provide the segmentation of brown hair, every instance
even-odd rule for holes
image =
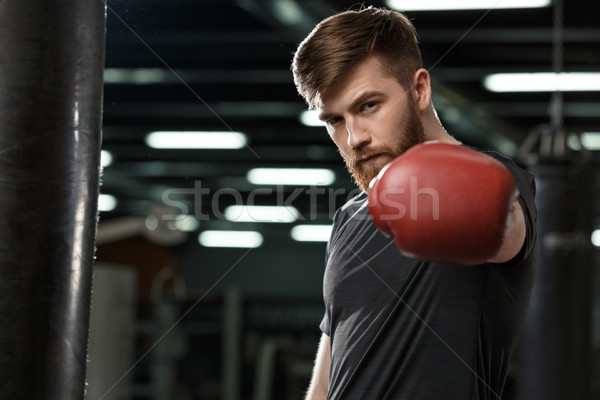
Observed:
[[[368,7],[360,10],[345,11],[327,18],[320,22],[298,47],[291,68],[294,75],[294,81],[298,91],[312,109],[317,107],[321,96],[334,82],[352,69],[357,64],[373,54],[380,56],[386,73],[395,78],[406,90],[411,86],[413,73],[423,65],[415,28],[404,14],[383,8]]]

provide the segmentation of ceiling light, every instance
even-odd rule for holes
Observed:
[[[169,80],[169,78],[174,77],[173,73],[161,68],[135,68],[131,69],[121,68],[106,68],[104,71],[104,82],[109,84],[118,83],[127,83],[143,85],[144,84],[151,84],[162,83]]]
[[[332,184],[335,180],[335,173],[329,169],[309,168],[254,168],[248,172],[246,178],[250,183],[258,185],[313,185],[322,186]]]
[[[581,143],[586,149],[591,150],[600,150],[600,132],[583,132],[581,135]]]
[[[564,92],[569,91],[600,91],[600,72],[577,73],[572,72],[570,73],[502,73],[489,75],[484,78],[484,86],[489,90],[495,92],[549,92],[560,91]]]
[[[306,126],[314,127],[319,126],[325,126],[325,122],[320,120],[319,117],[319,112],[316,110],[306,110],[301,113],[300,118],[300,122]]]
[[[187,215],[174,221],[175,223],[175,227],[180,230],[184,232],[192,232],[199,228],[200,224],[199,219],[192,215]]]
[[[151,214],[146,217],[144,222],[147,229],[151,231],[156,231],[154,230],[158,229],[159,223],[158,219],[155,215]]]
[[[593,245],[596,247],[600,247],[600,229],[596,229],[598,230],[594,230],[591,236],[591,240]]]
[[[280,0],[273,3],[274,12],[277,16],[279,20],[290,26],[296,25],[302,22],[302,11],[297,3],[293,0]]]
[[[291,236],[294,240],[298,241],[307,242],[327,242],[331,234],[332,226],[330,225],[297,225],[292,228],[291,232]]]
[[[243,133],[230,131],[224,131],[220,132],[214,131],[156,131],[147,135],[146,140],[147,145],[153,148],[162,149],[236,149],[243,148],[247,142],[247,138]]]
[[[101,150],[101,156],[100,161],[101,167],[106,167],[112,164],[113,158],[112,154],[109,151],[105,150]]]
[[[578,151],[582,150],[582,147],[588,150],[600,150],[600,132],[584,132],[579,134],[573,133],[568,135],[567,143],[570,149]]]
[[[239,222],[284,223],[288,223],[296,221],[299,217],[297,209],[291,206],[246,206],[235,205],[226,208],[224,214],[225,218],[230,221]]]
[[[255,248],[261,246],[263,242],[263,237],[259,232],[253,231],[230,231],[208,230],[200,233],[198,239],[200,244],[206,247],[219,247],[242,248]]]
[[[492,9],[515,8],[532,8],[545,7],[551,5],[551,0],[455,0],[451,1],[445,0],[387,0],[387,5],[391,8],[403,11],[425,11],[456,10],[479,9]]]
[[[101,212],[108,212],[113,210],[116,208],[117,202],[116,198],[114,196],[106,194],[100,194],[98,200],[98,210]]]

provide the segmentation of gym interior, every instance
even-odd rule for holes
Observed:
[[[333,13],[360,6],[359,2],[336,0],[161,0],[20,2],[0,1],[0,35],[3,49],[0,64],[0,196],[3,209],[0,252],[2,270],[0,392],[2,399],[173,400],[301,400],[309,383],[323,319],[323,277],[326,247],[335,210],[359,193],[323,125],[296,92],[290,67],[295,48],[319,21]],[[432,76],[433,101],[443,125],[456,138],[475,147],[505,154],[536,175],[540,258],[530,309],[514,352],[503,399],[600,399],[600,101],[600,35],[595,2],[539,1],[525,8],[501,7],[503,0],[482,8],[468,9],[422,9],[431,2],[422,1],[374,1],[363,4],[403,9],[417,28],[424,64]]]

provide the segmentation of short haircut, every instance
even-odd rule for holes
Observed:
[[[395,78],[406,90],[412,85],[412,76],[423,65],[415,28],[404,14],[383,8],[368,7],[357,10],[345,11],[324,19],[313,30],[300,44],[294,56],[292,67],[294,81],[298,91],[311,108],[317,108],[323,93],[338,79],[342,77],[360,62],[372,55],[380,56],[385,73]]]

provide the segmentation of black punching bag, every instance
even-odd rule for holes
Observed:
[[[598,194],[594,177],[595,170],[582,154],[565,154],[565,156],[541,160],[533,169],[537,185],[536,203],[538,210],[538,235],[540,242],[540,258],[528,314],[523,327],[519,346],[517,392],[517,400],[560,400],[569,399],[586,400],[591,399],[591,319],[593,258],[591,236],[593,230],[595,202]]]
[[[591,400],[591,320],[593,255],[591,240],[597,191],[590,157],[583,147],[580,152],[573,152],[568,145],[568,131],[564,126],[564,104],[562,92],[558,91],[552,95],[549,110],[550,124],[542,127],[529,136],[524,147],[530,149],[531,139],[539,141],[539,161],[534,170],[538,191],[536,197],[538,212],[538,236],[540,243],[540,258],[529,310],[522,331],[519,348],[516,400]],[[555,73],[563,72],[563,0],[553,0],[553,49],[552,66]]]
[[[106,10],[102,0],[5,0],[0,2],[0,399],[20,400],[47,399],[74,400],[84,398],[86,358],[92,271],[97,213],[103,72]]]

